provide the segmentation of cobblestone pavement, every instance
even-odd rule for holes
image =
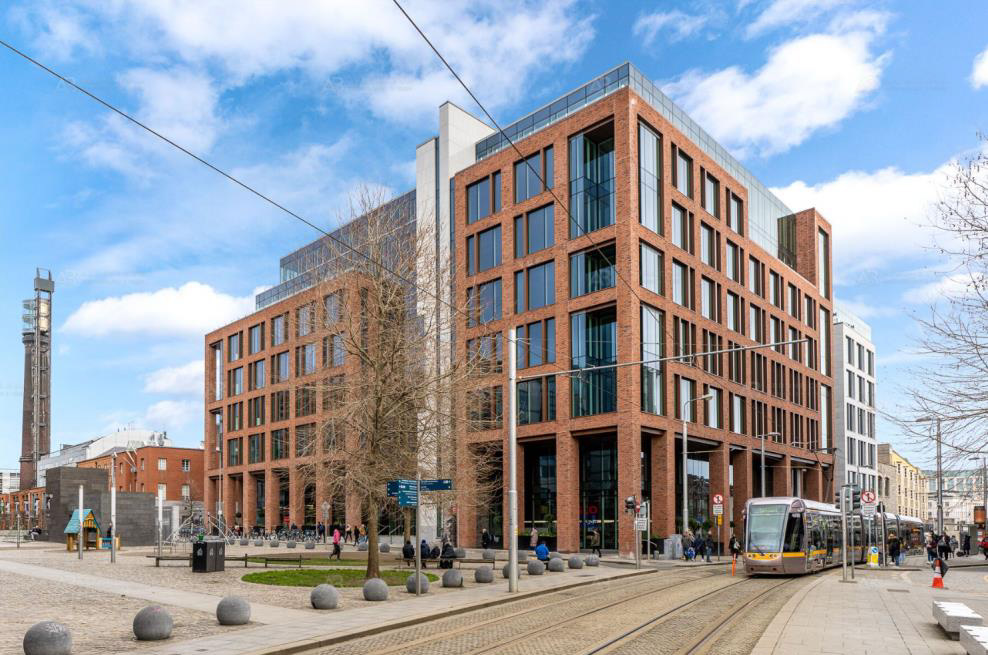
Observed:
[[[4,572],[0,595],[0,655],[21,655],[23,636],[29,627],[42,620],[55,620],[71,627],[74,642],[73,655],[117,653],[148,649],[157,646],[161,642],[139,642],[133,639],[132,621],[135,614],[150,603],[136,599],[95,592],[64,584]],[[169,606],[168,610],[174,620],[173,639],[190,639],[232,629],[219,626],[211,613]]]
[[[152,559],[145,557],[152,550],[146,549],[126,550],[118,555],[116,564],[110,564],[108,551],[87,551],[81,561],[73,554],[51,544],[43,548],[36,545],[29,549],[0,551],[0,558],[60,570],[69,573],[78,572],[141,584],[187,591],[191,590],[216,596],[237,595],[245,597],[251,602],[315,613],[309,601],[310,588],[301,587],[284,587],[243,582],[240,578],[247,572],[263,570],[263,565],[253,564],[247,570],[240,564],[229,562],[225,571],[207,574],[195,573],[183,562],[163,562],[161,567],[155,567]],[[364,600],[361,588],[340,588],[343,609],[375,605]],[[244,553],[277,556],[295,555],[299,552],[283,548],[264,551],[254,548],[228,547],[230,556]],[[456,592],[434,584],[429,593],[439,594]],[[413,597],[403,594],[391,594],[391,601],[404,602]],[[472,572],[464,571],[467,586],[473,583]]]
[[[723,571],[696,569],[665,572],[634,581],[618,581],[547,594],[536,599],[512,603],[402,629],[307,652],[312,655],[360,655],[370,652],[380,655],[399,652],[403,655],[453,655],[490,653],[536,655],[583,653],[590,645],[634,627],[658,613],[675,607],[702,595],[743,581],[723,575]]]

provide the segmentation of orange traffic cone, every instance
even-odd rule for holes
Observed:
[[[934,567],[934,575],[932,583],[932,588],[944,589],[943,579],[941,573],[941,561],[939,558],[935,560]]]

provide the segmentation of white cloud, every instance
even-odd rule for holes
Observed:
[[[972,71],[970,80],[973,87],[978,89],[984,86],[988,86],[988,47],[974,58]]]
[[[789,25],[808,22],[818,18],[823,14],[836,8],[849,4],[853,0],[772,0],[768,5],[746,29],[746,35],[750,38],[779,27]]]
[[[975,293],[980,279],[980,286],[984,287],[984,280],[979,276],[973,277],[969,274],[963,273],[956,273],[942,277],[937,280],[906,291],[903,295],[904,302],[919,304],[932,304],[944,298],[955,298]]]
[[[867,301],[862,296],[858,296],[852,299],[840,298],[838,301],[838,315],[841,309],[846,309],[858,317],[864,320],[894,316],[901,314],[902,310],[896,307],[881,305],[877,305]]]
[[[932,244],[932,231],[929,227],[929,210],[938,200],[943,185],[947,182],[950,164],[945,164],[930,172],[907,173],[893,167],[871,172],[849,171],[832,180],[811,185],[799,180],[785,187],[771,189],[788,205],[796,210],[814,207],[832,224],[834,241],[833,249],[834,267],[843,276],[867,269],[880,268],[890,261],[902,258],[915,258],[924,254]]]
[[[669,40],[673,42],[681,40],[694,34],[704,27],[709,21],[709,16],[703,15],[690,15],[678,10],[666,12],[658,12],[640,15],[633,25],[633,34],[642,39],[642,44],[647,47],[653,45],[660,32],[666,29],[670,32]]]
[[[207,152],[211,148],[222,125],[216,114],[218,98],[218,92],[209,76],[203,73],[187,69],[156,70],[147,68],[135,68],[127,71],[118,78],[121,86],[140,97],[141,107],[137,117],[151,128],[197,153]]]
[[[204,361],[200,359],[183,365],[162,368],[154,371],[146,376],[144,390],[151,393],[161,393],[187,395],[201,395],[203,391],[204,379]]]
[[[884,32],[885,22],[882,14],[862,13],[842,18],[832,32],[804,36],[785,42],[771,51],[765,64],[756,71],[749,73],[736,66],[712,72],[691,71],[664,87],[665,91],[682,105],[685,110],[717,139],[742,157],[753,154],[769,155],[787,150],[803,142],[819,129],[832,128],[864,106],[872,92],[878,88],[889,55],[874,53],[874,41]]]
[[[149,426],[155,430],[177,431],[192,425],[201,425],[203,414],[203,401],[183,400],[163,400],[153,404],[146,409],[144,416],[143,424]]]
[[[63,328],[66,332],[91,337],[104,337],[112,335],[135,335],[150,336],[173,335],[202,335],[251,312],[254,308],[254,296],[235,297],[217,291],[208,285],[197,282],[189,282],[179,287],[170,287],[151,292],[140,292],[85,302],[67,318]]]

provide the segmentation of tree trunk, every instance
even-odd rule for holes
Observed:
[[[365,577],[366,579],[379,577],[380,573],[380,553],[378,543],[378,529],[379,509],[376,501],[372,499],[368,499],[367,504],[368,515],[367,528],[367,536],[368,554],[367,567]]]
[[[403,543],[406,542],[411,541],[412,533],[413,510],[409,507],[402,507],[403,521]]]

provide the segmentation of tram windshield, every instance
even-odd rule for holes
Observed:
[[[783,535],[783,525],[788,513],[788,505],[781,504],[777,505],[752,505],[748,507],[746,548],[750,551],[767,553],[772,552],[777,553],[781,551],[781,543]]]

